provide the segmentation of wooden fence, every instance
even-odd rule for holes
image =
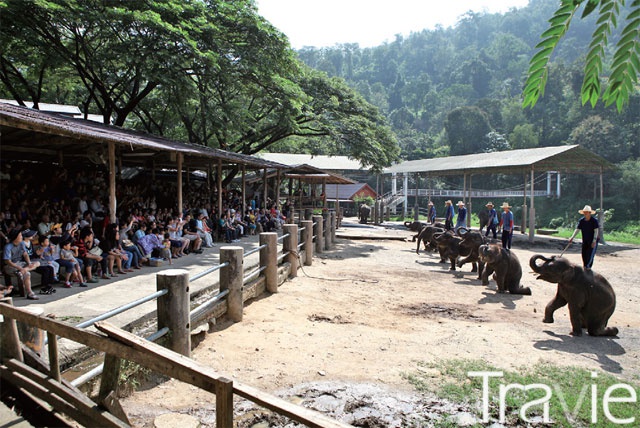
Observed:
[[[189,280],[187,270],[175,269],[161,271],[157,277],[157,289],[167,291],[158,298],[158,331],[169,328],[164,347],[125,331],[105,321],[92,323],[99,332],[89,331],[14,307],[10,298],[0,300],[0,376],[5,381],[24,391],[33,398],[84,425],[116,427],[129,426],[129,422],[115,395],[122,360],[128,360],[166,376],[191,384],[216,395],[216,427],[233,427],[233,395],[237,395],[309,427],[345,427],[349,426],[317,412],[292,403],[237,381],[233,381],[190,358],[190,331],[195,326],[224,315],[234,321],[241,321],[244,302],[267,291],[275,293],[284,278],[296,276],[299,261],[310,266],[314,248],[321,240],[324,250],[332,248],[335,238],[335,213],[326,215],[326,228],[321,219],[302,220],[300,231],[297,225],[284,225],[283,236],[279,239],[275,233],[260,234],[260,267],[246,276],[243,270],[243,258],[246,254],[241,247],[229,246],[220,248],[220,264],[217,269],[220,273],[220,291],[216,297],[190,311]],[[57,345],[58,337],[74,341],[106,354],[98,395],[95,401],[84,395],[76,386],[61,378]],[[45,331],[48,339],[49,363],[20,342],[16,322]],[[277,255],[277,242],[283,240],[282,257]]]

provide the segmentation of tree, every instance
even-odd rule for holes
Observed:
[[[488,141],[486,137],[491,131],[491,127],[486,113],[476,107],[463,107],[455,109],[448,114],[444,125],[447,135],[450,148],[450,155],[460,155],[476,153],[482,153],[487,147]]]
[[[547,80],[547,66],[554,50],[567,31],[576,12],[584,3],[584,8],[581,18],[587,17],[597,9],[598,13],[597,27],[593,33],[584,68],[584,76],[581,92],[582,104],[590,103],[594,107],[601,98],[607,107],[615,103],[619,112],[627,104],[630,96],[634,92],[640,73],[640,0],[633,0],[628,14],[625,19],[626,25],[622,30],[612,58],[611,73],[608,77],[605,92],[601,92],[601,77],[610,34],[617,24],[621,6],[624,6],[624,0],[561,0],[561,4],[549,21],[551,26],[540,36],[544,39],[537,45],[538,51],[531,59],[527,79],[523,93],[524,97],[523,106],[533,106],[544,93]]]
[[[509,135],[509,139],[511,146],[515,149],[522,149],[533,148],[538,147],[538,137],[534,128],[532,124],[519,124],[514,127],[513,132]]]
[[[579,144],[583,147],[597,154],[614,163],[616,163],[628,158],[629,151],[615,126],[609,121],[597,115],[586,118],[575,127],[571,133],[569,141],[572,144]]]

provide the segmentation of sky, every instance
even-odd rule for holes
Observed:
[[[397,34],[405,35],[425,29],[433,29],[438,23],[446,28],[455,24],[460,16],[470,10],[489,13],[504,12],[514,7],[525,7],[529,0],[256,0],[259,12],[263,16],[288,37],[293,48],[299,49],[305,46],[329,47],[339,43],[358,43],[361,48],[382,45],[385,41],[392,42]]]

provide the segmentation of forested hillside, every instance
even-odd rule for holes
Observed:
[[[621,171],[606,178],[608,208],[615,206],[619,217],[638,219],[640,210],[640,97],[637,87],[627,107],[619,114],[614,106],[606,109],[600,101],[595,108],[581,105],[580,98],[584,61],[595,26],[595,17],[573,20],[570,30],[560,44],[552,59],[546,93],[533,108],[522,109],[522,90],[530,59],[557,6],[557,2],[531,0],[528,7],[503,14],[465,14],[455,27],[421,31],[374,48],[362,49],[352,43],[328,48],[305,48],[298,51],[300,59],[311,67],[344,79],[387,116],[401,148],[401,157],[406,160],[502,150],[574,144],[578,144],[619,165]],[[563,184],[576,197],[571,206],[587,200],[595,205],[593,179],[570,177]],[[485,185],[498,185],[494,179],[485,178]],[[617,34],[613,33],[609,42],[615,43]]]

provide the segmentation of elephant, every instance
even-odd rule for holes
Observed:
[[[479,257],[479,250],[480,246],[486,243],[485,238],[480,231],[472,231],[462,227],[455,232],[462,238],[462,240],[459,245],[460,256],[465,257],[458,260],[457,267],[461,267],[465,264],[470,262],[475,264],[474,265],[472,272],[478,271],[478,279],[481,279],[482,272],[484,267],[484,262],[481,261]],[[474,267],[476,263],[478,263],[478,268]]]
[[[480,228],[479,229],[480,233],[482,233],[483,228],[487,226],[488,226],[490,216],[489,214],[489,210],[487,209],[482,209],[478,214]]]
[[[417,236],[416,254],[420,254],[420,244],[423,243],[424,245],[425,251],[431,250],[435,250],[437,247],[437,243],[434,238],[434,234],[441,233],[445,232],[444,228],[437,227],[429,225],[423,228]]]
[[[553,256],[548,258],[538,254],[531,257],[529,265],[540,280],[558,284],[556,295],[547,305],[545,309],[544,323],[554,323],[553,312],[568,304],[569,311],[572,328],[571,335],[582,336],[582,328],[586,328],[590,336],[616,336],[619,331],[617,327],[607,327],[608,321],[615,309],[616,301],[615,293],[609,282],[601,275],[589,269],[584,268],[571,262],[567,258]],[[539,260],[544,262],[538,265]]]
[[[427,224],[422,222],[416,221],[410,222],[405,220],[404,225],[404,226],[408,228],[411,231],[416,232],[420,232]]]
[[[370,214],[371,210],[371,208],[366,204],[362,204],[360,207],[359,212],[360,222],[361,224],[365,224],[368,222],[368,218]]]
[[[455,263],[460,253],[459,243],[463,240],[452,231],[447,231],[434,234],[434,239],[437,245],[438,250],[440,254],[440,263],[446,263],[446,259],[448,258],[450,262],[450,266],[449,270],[455,271],[456,269]],[[476,267],[474,262],[473,265]]]
[[[522,277],[522,270],[520,262],[515,253],[496,244],[484,244],[479,247],[479,257],[481,261],[485,263],[485,268],[482,274],[482,285],[488,285],[489,281],[489,275],[495,272],[494,276],[497,284],[499,293],[504,293],[508,290],[511,294],[530,295],[532,294],[530,287],[523,287],[519,284]]]

